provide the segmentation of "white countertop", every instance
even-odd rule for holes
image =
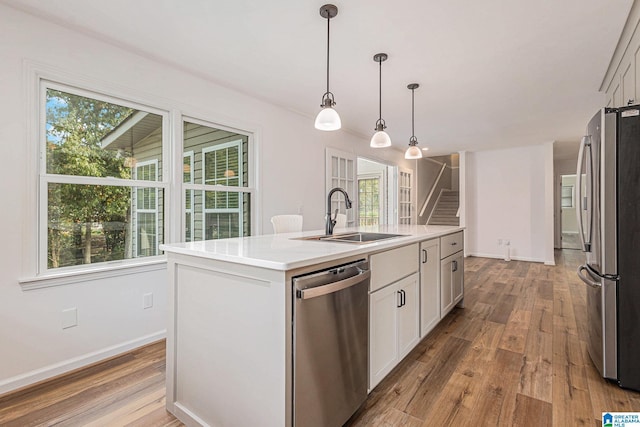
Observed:
[[[242,238],[235,238],[168,244],[161,245],[160,249],[168,253],[174,253],[284,271],[351,256],[389,249],[452,233],[464,229],[457,226],[396,225],[392,226],[363,227],[342,229],[333,234],[339,234],[349,231],[374,232],[400,234],[405,236],[361,244],[306,240],[295,240],[299,237],[323,235],[325,230],[254,236]]]

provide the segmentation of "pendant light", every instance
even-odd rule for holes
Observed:
[[[371,147],[378,148],[388,147],[391,146],[391,140],[388,134],[383,130],[387,128],[385,122],[381,116],[381,72],[382,62],[388,58],[388,55],[384,53],[379,53],[373,56],[373,60],[379,63],[379,118],[376,122],[375,132],[371,139],[370,144]]]
[[[330,19],[336,16],[338,12],[337,6],[330,4],[326,4],[320,8],[320,14],[322,17],[327,19],[327,88],[322,98],[321,110],[318,114],[315,120],[315,128],[320,130],[329,131],[337,130],[341,128],[341,121],[339,115],[332,107],[335,105],[334,96],[329,89],[329,51]]]
[[[419,159],[423,157],[420,148],[417,147],[418,141],[415,136],[414,123],[414,90],[418,88],[420,84],[414,83],[407,85],[407,88],[411,90],[412,94],[412,135],[409,141],[409,147],[405,153],[405,159]]]

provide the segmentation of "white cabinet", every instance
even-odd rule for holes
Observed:
[[[425,337],[441,319],[440,312],[440,246],[438,238],[426,241],[420,243],[420,338]]]
[[[418,270],[418,244],[412,244],[370,255],[371,275],[371,280],[370,291],[373,292],[415,272]]]
[[[419,275],[415,273],[407,277],[374,292],[370,293],[370,370],[369,386],[372,390],[415,346],[419,341],[419,290],[418,285]],[[372,262],[372,272],[375,266]]]
[[[463,231],[440,237],[440,256],[441,260],[440,265],[440,314],[442,318],[451,311],[455,304],[459,303],[463,299],[464,291],[464,278]]]
[[[464,259],[463,252],[460,251],[441,260],[441,318],[450,312],[454,305],[463,299],[464,291]]]

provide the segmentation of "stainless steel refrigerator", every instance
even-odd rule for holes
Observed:
[[[586,254],[586,262],[578,268],[578,275],[587,286],[587,310],[589,339],[588,348],[591,359],[604,378],[616,380],[621,387],[640,390],[640,105],[615,109],[606,108],[599,111],[589,122],[586,135],[581,142],[578,161],[576,183],[577,216],[582,249]]]

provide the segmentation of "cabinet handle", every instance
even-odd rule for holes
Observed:
[[[428,254],[426,249],[422,249],[423,257],[423,259],[422,264],[427,263],[428,258]]]
[[[452,242],[451,245],[453,246],[457,245],[457,242]]]
[[[453,260],[455,261],[452,261],[452,272],[453,272],[457,271],[458,267],[458,265],[457,261]]]
[[[402,290],[398,290],[399,301],[399,305],[396,306],[399,308],[403,307],[406,303],[406,293],[405,291],[401,289]]]

